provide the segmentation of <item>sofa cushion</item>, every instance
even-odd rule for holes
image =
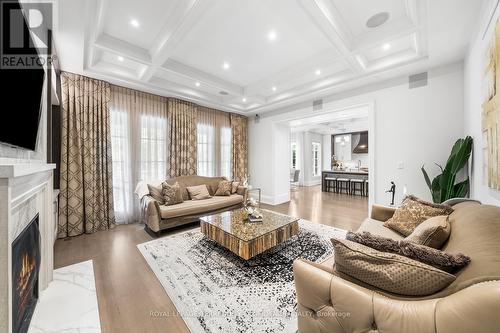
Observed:
[[[410,195],[405,198],[400,208],[397,209],[392,217],[384,223],[384,225],[408,237],[418,225],[431,217],[442,215],[449,215],[453,210],[450,206],[431,203],[422,200]]]
[[[448,216],[437,216],[426,220],[416,227],[415,230],[404,240],[418,244],[428,246],[436,249],[440,249],[447,240],[451,232],[451,227]]]
[[[171,185],[163,181],[162,186],[162,195],[164,199],[164,205],[168,206],[171,205],[175,205],[183,202],[183,199],[181,193],[180,187],[178,183]]]
[[[154,199],[160,203],[158,204],[164,204],[165,202],[165,200],[162,193],[162,188],[161,184],[159,187],[151,184],[147,184],[148,189],[149,191],[149,195]]]
[[[411,296],[422,296],[432,294],[446,287],[455,280],[455,276],[432,266],[396,254],[381,252],[361,244],[346,240],[333,238],[332,241],[334,248],[335,269],[341,272],[378,288],[397,294]]]
[[[232,183],[231,181],[223,180],[221,181],[220,181],[217,189],[214,195],[217,196],[229,196],[231,195],[232,187]]]
[[[379,251],[394,253],[413,259],[449,272],[455,271],[465,266],[470,262],[470,258],[460,253],[456,254],[451,254],[423,245],[417,244],[404,240],[399,241],[369,233],[370,232],[354,233],[349,231],[346,236],[346,239],[369,247]]]
[[[234,181],[233,180],[232,185],[231,194],[235,194],[237,192],[240,182]]]
[[[202,200],[211,198],[211,196],[206,185],[202,184],[204,185],[191,186],[186,188],[189,194],[190,199],[193,200]]]
[[[203,200],[187,200],[180,204],[172,206],[160,206],[160,214],[163,219],[165,219],[183,216],[197,215],[228,207],[240,204],[243,200],[243,196],[235,194],[230,196],[215,196],[209,199]]]
[[[180,186],[182,194],[184,200],[190,200],[190,198],[186,188],[188,187],[200,185],[206,185],[210,195],[214,195],[218,187],[219,181],[227,179],[224,177],[207,177],[201,176],[194,175],[190,176],[182,176],[176,177],[166,180],[167,183],[172,184],[178,182]]]
[[[366,231],[376,235],[396,240],[400,240],[404,238],[402,235],[396,232],[389,228],[384,226],[384,222],[369,218],[367,218],[361,225],[356,232],[362,232]]]

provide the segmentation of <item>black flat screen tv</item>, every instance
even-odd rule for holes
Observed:
[[[30,150],[36,150],[38,131],[43,102],[45,70],[40,66],[33,66],[29,68],[0,68],[1,91],[0,100],[0,142],[5,144]],[[33,47],[30,52],[32,56],[38,57],[38,51]],[[31,35],[27,33],[25,38],[29,38],[30,45],[34,45]],[[24,32],[29,31],[24,19]]]

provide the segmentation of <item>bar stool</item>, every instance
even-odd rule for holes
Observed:
[[[346,194],[350,194],[350,184],[351,180],[346,178],[338,178],[337,181],[337,193],[342,193],[342,189],[346,191]]]
[[[326,186],[326,191],[329,192],[333,187],[334,193],[337,189],[337,178],[333,177],[327,177],[325,178]]]
[[[351,179],[350,185],[351,194],[356,195],[356,191],[359,191],[360,195],[363,196],[365,195],[365,180],[361,179]],[[359,188],[358,186],[359,184]]]
[[[369,196],[369,181],[367,180],[365,180],[365,196]]]

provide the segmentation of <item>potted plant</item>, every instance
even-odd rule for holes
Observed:
[[[469,135],[466,138],[457,140],[452,149],[450,155],[444,168],[440,165],[436,163],[442,172],[431,181],[424,167],[421,168],[426,182],[430,190],[434,203],[441,203],[449,199],[454,198],[468,197],[470,190],[470,183],[468,175],[465,175],[465,179],[457,183],[457,174],[466,167],[472,151],[473,139]]]

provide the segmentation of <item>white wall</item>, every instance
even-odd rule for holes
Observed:
[[[431,200],[430,194],[422,175],[420,168],[425,162],[432,176],[438,171],[432,166],[434,162],[445,163],[455,139],[463,136],[464,131],[463,94],[463,67],[461,63],[429,70],[429,86],[409,90],[407,77],[392,80],[323,98],[324,109],[320,112],[330,112],[365,103],[374,103],[375,123],[374,142],[369,141],[375,160],[374,181],[375,190],[373,202],[387,204],[390,196],[385,193],[392,179],[398,185],[396,200],[401,201],[403,187],[406,183],[409,193]],[[276,173],[261,165],[262,157],[274,156],[272,125],[313,114],[312,102],[261,115],[259,123],[251,121],[249,127],[249,166],[254,185],[262,187],[270,202],[278,202],[271,183],[277,180],[272,178]],[[289,167],[289,157],[281,161]],[[398,162],[403,162],[404,168],[398,169]],[[288,180],[289,172],[284,175]]]
[[[472,178],[472,197],[477,199],[485,203],[500,205],[500,192],[489,188],[484,184],[483,165],[483,158],[481,149],[483,145],[482,139],[481,120],[483,97],[483,86],[482,82],[485,66],[485,55],[491,42],[493,37],[495,24],[500,16],[500,9],[493,13],[495,1],[487,0],[484,5],[481,16],[476,27],[476,32],[472,41],[465,61],[464,78],[464,107],[465,133],[473,137],[474,143]],[[493,15],[490,26],[487,25]]]
[[[323,135],[322,146],[322,166],[323,170],[331,170],[331,163],[332,159],[331,148],[331,136],[332,135],[328,134],[327,135]]]

